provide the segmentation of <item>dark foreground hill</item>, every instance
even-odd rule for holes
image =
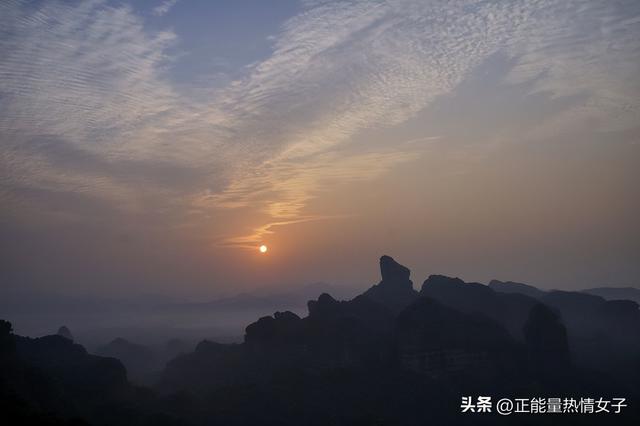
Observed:
[[[308,316],[302,317],[287,311],[264,317],[247,326],[243,343],[227,345],[203,340],[194,351],[170,360],[153,390],[130,385],[123,365],[115,359],[90,355],[80,346],[61,336],[30,339],[11,334],[9,323],[2,322],[0,388],[4,413],[18,420],[8,424],[30,424],[163,425],[302,425],[637,424],[640,375],[640,311],[633,301],[608,301],[596,296],[571,292],[544,292],[512,282],[489,286],[436,275],[428,277],[418,293],[413,287],[409,270],[386,255],[380,261],[382,280],[361,295],[343,302],[325,293],[308,303]],[[461,413],[461,398],[484,396],[495,398],[626,398],[627,406],[620,414],[499,415],[495,413]]]
[[[157,397],[151,390],[133,386],[128,381],[125,369],[119,359],[90,355],[83,347],[60,335],[54,335],[33,339],[12,334],[10,322],[0,320],[0,424],[5,425],[179,425],[186,424],[170,414],[170,404]]]

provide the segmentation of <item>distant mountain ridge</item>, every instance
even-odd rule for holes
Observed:
[[[640,288],[632,287],[600,287],[598,288],[594,288],[582,290],[582,292],[595,295],[602,297],[607,300],[631,300],[640,303]]]
[[[541,298],[544,295],[545,291],[539,289],[533,286],[521,283],[509,281],[504,282],[497,280],[492,280],[489,284],[490,288],[497,292],[506,293],[517,293],[536,298],[537,299]]]
[[[330,293],[337,294],[341,297],[353,293],[354,289],[319,282],[283,290],[276,290],[272,292],[256,295],[245,293],[240,293],[236,295],[215,299],[203,302],[192,302],[170,303],[161,305],[157,308],[161,310],[193,311],[217,309],[224,310],[246,310],[270,308],[296,308],[305,307],[308,300],[322,293]]]

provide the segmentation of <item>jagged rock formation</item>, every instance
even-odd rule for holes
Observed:
[[[502,293],[484,285],[438,275],[429,276],[418,295],[412,288],[409,270],[386,255],[381,260],[381,282],[350,301],[337,300],[326,292],[309,302],[306,318],[287,311],[261,318],[247,327],[243,344],[223,344],[202,340],[193,352],[181,354],[167,364],[156,390],[168,396],[164,397],[129,386],[122,366],[117,360],[89,355],[83,348],[58,335],[33,340],[12,335],[10,324],[0,321],[0,403],[7,383],[32,403],[57,413],[80,414],[100,424],[194,424],[272,425],[379,424],[409,425],[426,424],[461,424],[460,395],[613,395],[622,390],[629,401],[640,399],[640,343],[636,337],[640,326],[639,306],[633,301],[613,301],[574,292],[550,292],[537,299],[518,292]],[[616,422],[636,425],[638,410],[632,403],[624,415],[616,415]],[[487,412],[485,417],[468,417],[470,423],[495,424],[497,419]],[[136,345],[118,339],[111,346],[132,350]],[[87,411],[73,410],[76,406],[89,407]]]
[[[191,391],[201,396],[212,395],[241,406],[257,404],[264,408],[257,417],[237,409],[233,418],[217,412],[208,415],[222,422],[290,424],[290,406],[302,407],[295,420],[306,424],[355,423],[351,407],[358,406],[377,414],[359,423],[370,424],[383,417],[388,424],[420,424],[435,420],[439,424],[457,424],[459,417],[448,417],[440,411],[443,397],[450,402],[471,388],[497,394],[515,394],[525,389],[535,393],[557,392],[566,388],[567,394],[580,393],[586,381],[596,388],[602,384],[596,379],[585,378],[573,363],[562,318],[532,297],[517,293],[500,293],[480,283],[466,283],[460,279],[434,275],[425,281],[419,295],[413,290],[408,269],[386,256],[381,259],[382,281],[351,301],[340,301],[325,293],[308,302],[309,315],[302,318],[290,312],[277,312],[247,326],[244,343],[232,346],[203,341],[193,353],[176,358],[165,370],[161,389],[166,392]],[[599,321],[625,322],[635,317],[635,305],[623,303],[618,306],[599,305]],[[550,357],[544,358],[545,334],[550,338]],[[561,370],[544,367],[556,356]],[[397,409],[385,412],[387,402]],[[330,416],[326,407],[332,407]]]
[[[335,368],[363,368],[367,366],[378,365],[389,359],[391,351],[389,335],[393,326],[394,316],[388,309],[362,296],[349,301],[338,301],[326,293],[316,299],[308,302],[309,315],[303,319],[291,312],[277,312],[272,316],[263,317],[246,327],[244,343],[240,345],[227,345],[210,342],[201,342],[193,353],[180,356],[170,362],[164,372],[160,387],[165,391],[183,389],[209,389],[236,383],[261,383],[286,371],[307,371],[320,372]]]
[[[480,366],[486,374],[510,356],[516,345],[505,328],[491,318],[480,316],[475,312],[461,312],[429,298],[420,298],[412,286],[409,269],[401,265],[388,256],[380,258],[382,281],[351,301],[338,301],[326,293],[308,302],[309,316],[302,318],[290,312],[277,312],[272,316],[263,317],[246,327],[245,342],[240,345],[223,345],[203,342],[194,353],[179,357],[168,365],[163,378],[163,389],[208,389],[227,386],[231,383],[252,383],[263,382],[283,371],[314,371],[319,374],[337,368],[406,368],[433,376]],[[425,291],[441,288],[437,293],[453,292],[455,297],[469,298],[468,290],[486,293],[476,308],[487,310],[486,303],[502,303],[492,290],[479,284],[468,285],[460,280],[434,275],[426,284],[434,286]]]
[[[423,284],[420,293],[420,297],[430,297],[449,307],[468,314],[481,314],[501,324],[517,339],[523,339],[522,328],[527,318],[528,312],[537,302],[535,298],[515,293],[498,293],[487,286],[479,283],[466,283],[459,278],[452,278],[440,275],[431,275]]]
[[[441,275],[431,275],[423,284],[420,293],[421,297],[430,297],[446,305],[463,312],[470,313],[481,313],[497,320],[501,319],[499,313],[504,309],[503,304],[494,291],[482,284],[476,283],[466,283],[459,278],[452,278]]]
[[[414,290],[412,281],[410,279],[410,270],[404,266],[396,262],[392,257],[384,255],[380,259],[380,270],[382,279],[378,284],[373,286],[362,295],[390,309],[394,312],[398,312],[407,306],[418,297],[418,293]]]
[[[291,312],[287,311],[285,312],[277,312],[272,316],[263,317],[246,327],[245,342],[250,345],[265,345],[288,344],[294,344],[301,340],[302,321],[299,316]]]
[[[445,377],[450,373],[477,369],[495,379],[506,371],[516,371],[526,364],[529,351],[537,344],[534,331],[545,317],[539,315],[538,299],[518,293],[499,293],[485,285],[434,274],[425,281],[419,294],[413,290],[409,269],[401,265],[388,256],[380,258],[381,282],[350,301],[340,301],[325,293],[308,302],[309,315],[304,318],[290,312],[277,312],[272,316],[263,317],[247,327],[244,344],[230,346],[203,342],[194,353],[179,357],[167,366],[163,380],[164,389],[209,389],[227,386],[231,383],[264,383],[286,371],[312,371],[318,374],[335,369],[406,368],[435,377]],[[635,307],[629,304],[607,307],[597,303],[592,306],[601,306],[598,322],[608,315],[608,321],[627,321],[635,316]],[[546,292],[544,297],[560,303],[566,296]],[[568,295],[568,299],[579,306],[585,304]],[[561,328],[563,319],[558,316],[554,322]]]

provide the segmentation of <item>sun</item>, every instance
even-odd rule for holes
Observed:
[[[262,253],[266,253],[268,249],[266,245],[262,245],[259,247],[259,251]]]

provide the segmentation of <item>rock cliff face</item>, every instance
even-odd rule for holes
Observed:
[[[410,270],[397,262],[392,257],[384,255],[380,259],[380,268],[382,279],[378,284],[373,286],[362,295],[388,308],[393,312],[397,313],[417,299],[418,293],[414,290],[412,281],[410,279]]]
[[[566,327],[562,323],[558,314],[554,312],[546,306],[542,304],[537,304],[531,309],[528,320],[524,326],[524,333],[527,346],[533,366],[539,369],[538,373],[545,374],[557,374],[570,366],[570,357]]]
[[[464,371],[467,376],[475,375],[479,370],[484,374],[504,367],[506,359],[514,364],[510,358],[515,351],[515,345],[505,328],[488,318],[477,314],[466,314],[450,308],[430,298],[421,298],[401,312],[396,321],[395,338],[397,347],[398,361],[405,367],[418,372],[434,376]]]
[[[441,275],[431,275],[423,284],[420,293],[420,297],[427,297],[436,300],[444,305],[464,313],[473,314],[481,314],[494,320],[502,325],[517,339],[523,340],[522,329],[531,308],[538,302],[535,298],[520,293],[504,293],[498,292],[487,286],[479,283],[467,283],[459,278],[453,278]]]

